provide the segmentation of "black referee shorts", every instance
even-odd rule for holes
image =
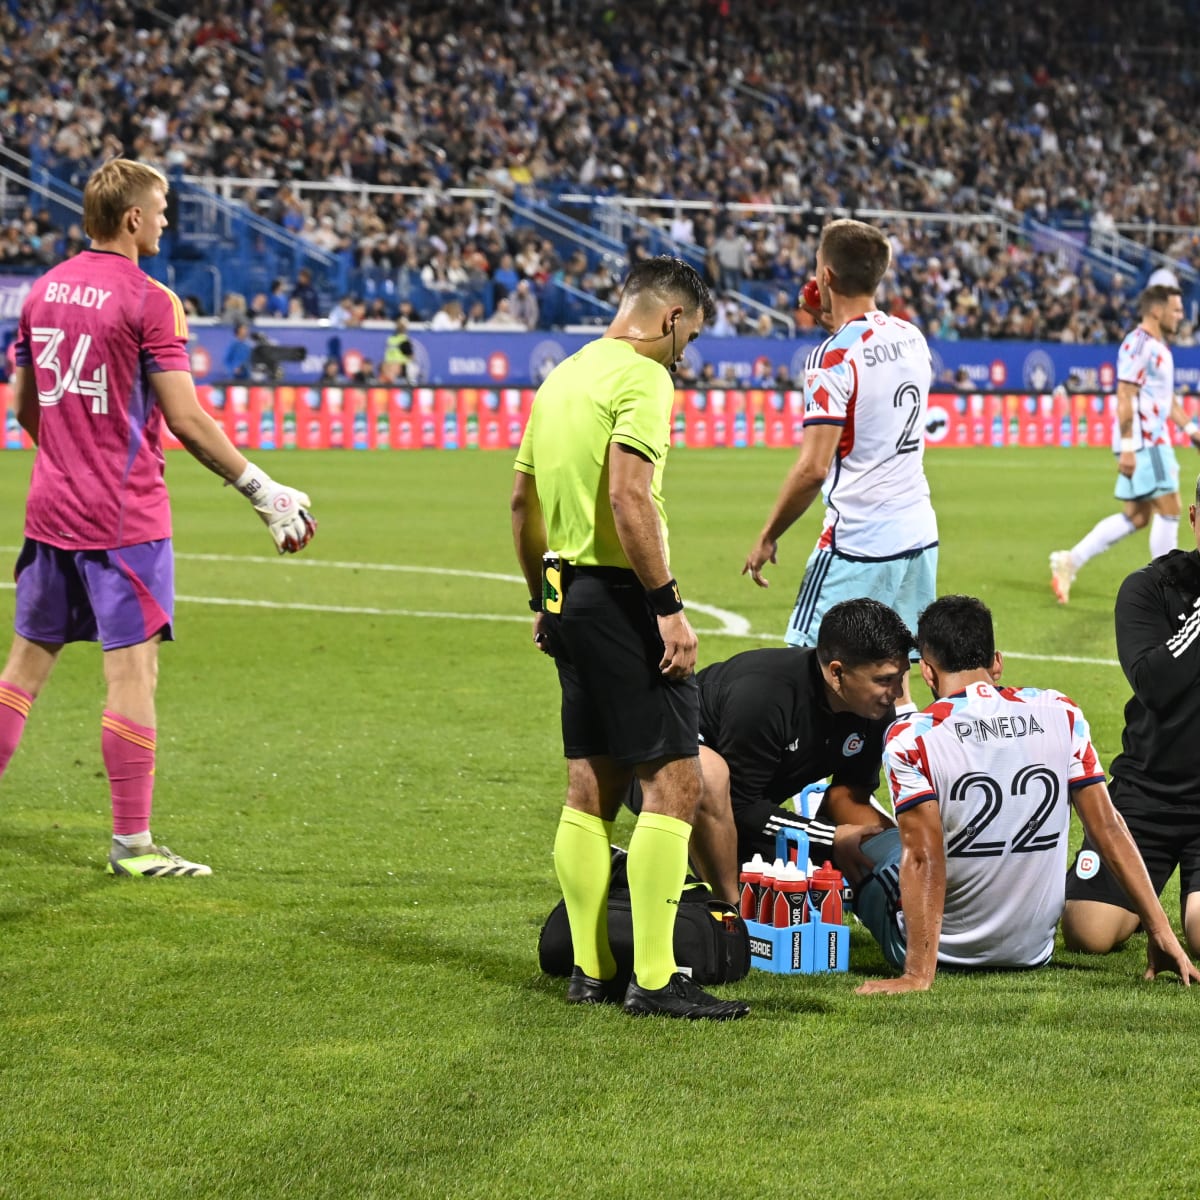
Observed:
[[[1128,781],[1113,779],[1110,790],[1114,805],[1124,818],[1144,861],[1155,892],[1160,895],[1175,869],[1179,867],[1181,897],[1200,890],[1200,807],[1164,801],[1149,795]],[[1095,846],[1085,832],[1084,842],[1067,876],[1066,899],[1099,901],[1135,912],[1133,905],[1115,878],[1101,860]]]
[[[681,681],[666,680],[658,669],[665,649],[640,582],[632,571],[613,568],[573,568],[565,594],[559,630],[565,653],[556,658],[562,693],[561,713],[564,753],[568,759],[604,755],[627,767],[666,758],[691,757],[698,755],[699,690],[694,674]]]

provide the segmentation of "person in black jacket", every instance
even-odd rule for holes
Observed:
[[[1173,550],[1125,578],[1115,605],[1117,655],[1134,694],[1126,705],[1122,749],[1110,767],[1113,804],[1126,820],[1158,894],[1178,866],[1180,873],[1181,916],[1189,952],[1200,955],[1200,697],[1200,550]],[[1123,892],[1099,859],[1094,846],[1086,838],[1069,874],[1062,929],[1069,949],[1104,954],[1120,946],[1138,928],[1138,919]],[[1200,504],[1200,481],[1188,516],[1199,548],[1196,507]]]
[[[697,676],[700,692],[700,759],[705,785],[688,850],[698,873],[722,900],[737,903],[739,864],[759,852],[769,861],[775,857],[776,834],[785,827],[800,828],[809,836],[813,861],[837,860],[842,848],[835,843],[837,827],[888,827],[894,823],[871,799],[879,781],[883,739],[909,671],[910,630],[892,609],[874,599],[860,598],[833,605],[821,622],[816,648],[769,648],[749,650],[704,668]],[[827,777],[831,780],[814,815],[807,819],[783,807],[783,802]],[[641,799],[635,782],[629,804],[637,811]]]

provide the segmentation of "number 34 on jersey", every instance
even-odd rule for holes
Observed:
[[[49,407],[59,404],[63,397],[72,394],[91,401],[91,413],[104,415],[108,413],[108,384],[107,365],[102,362],[92,367],[90,375],[84,377],[89,368],[88,359],[92,346],[92,336],[87,333],[80,334],[73,348],[67,345],[64,331],[60,328],[34,326],[30,332],[36,355],[39,405]],[[41,386],[47,382],[51,385],[46,391]]]

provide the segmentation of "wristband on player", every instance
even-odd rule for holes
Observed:
[[[253,463],[247,462],[246,468],[233,485],[239,492],[253,503],[272,482],[271,478]]]
[[[684,606],[676,580],[672,578],[665,584],[658,588],[647,590],[646,595],[652,610],[658,616],[668,616],[682,611]]]
[[[528,602],[530,611],[534,613],[541,613],[543,610],[541,597],[530,598]]]
[[[1119,443],[1120,453],[1130,453],[1135,452],[1136,447],[1134,437],[1121,437]]]
[[[1184,426],[1184,432],[1191,438],[1195,438],[1200,432],[1200,422],[1193,418]]]

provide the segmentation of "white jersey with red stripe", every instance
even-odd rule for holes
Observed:
[[[842,432],[822,493],[827,508],[820,543],[847,557],[868,560],[890,559],[937,544],[937,525],[923,468],[925,426],[932,369],[929,347],[921,331],[909,323],[874,309],[848,322],[810,354],[805,373],[805,427],[836,424]]]
[[[1132,435],[1135,441],[1135,450],[1170,444],[1168,420],[1174,401],[1174,377],[1172,353],[1166,344],[1139,326],[1126,335],[1119,349],[1117,363],[1117,380],[1137,387]],[[1114,422],[1113,431],[1113,451],[1119,451],[1119,430]]]
[[[1043,964],[1051,956],[1056,926],[1064,907],[1071,790],[1104,780],[1104,773],[1091,742],[1087,720],[1073,701],[1057,691],[1028,688],[999,688],[987,683],[973,683],[962,693],[939,701],[891,725],[884,748],[884,764],[897,817],[925,802],[939,805],[946,853],[946,893],[938,962],[958,966],[1028,967]]]

